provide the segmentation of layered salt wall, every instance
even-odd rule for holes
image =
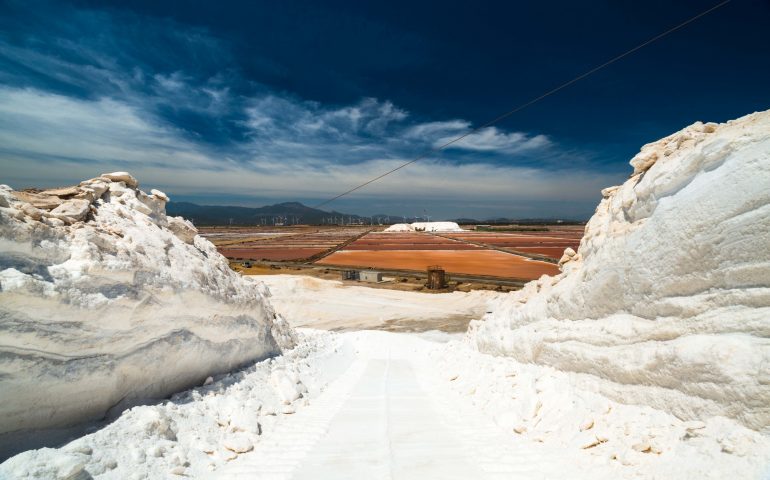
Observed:
[[[163,397],[248,362],[277,354],[294,343],[292,331],[272,310],[259,284],[247,281],[230,270],[226,259],[183,218],[165,216],[166,195],[154,189],[149,195],[138,189],[136,180],[123,171],[82,182],[79,186],[39,192],[18,192],[0,185],[0,456],[65,436],[67,427],[100,418],[129,405]]]
[[[633,174],[623,185],[606,189],[577,252],[565,251],[560,275],[536,280],[502,300],[483,320],[471,324],[468,337],[484,352],[515,357],[518,361],[547,365],[570,373],[578,386],[594,389],[620,402],[653,406],[690,421],[719,415],[732,418],[755,430],[770,431],[770,111],[750,115],[721,125],[697,123],[645,147],[631,161]]]

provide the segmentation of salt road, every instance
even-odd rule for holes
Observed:
[[[274,479],[468,479],[555,478],[566,472],[576,473],[574,460],[569,466],[559,451],[529,442],[518,441],[458,397],[446,391],[446,374],[428,364],[426,354],[434,343],[409,335],[370,331],[343,334],[346,342],[354,343],[356,354],[348,369],[322,394],[308,406],[277,427],[267,440],[258,444],[253,451],[242,455],[214,473],[210,478],[229,479],[269,478]]]

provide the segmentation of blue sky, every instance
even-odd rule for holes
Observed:
[[[161,188],[175,200],[253,206],[298,199],[312,206],[480,124],[715,4],[707,1],[589,2],[390,2],[285,1],[277,2],[0,2],[0,181],[16,187],[65,185],[110,170],[129,170],[147,187]],[[631,172],[627,161],[644,145],[698,120],[723,121],[770,107],[770,41],[770,1],[734,0],[727,6],[633,55],[475,135],[328,206],[357,214],[416,215],[426,211],[434,218],[542,217],[587,218],[596,206],[601,188],[621,182]]]

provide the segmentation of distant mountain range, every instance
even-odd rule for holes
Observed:
[[[360,217],[334,211],[328,212],[312,208],[297,202],[288,202],[260,207],[216,206],[208,206],[185,202],[170,202],[167,206],[167,214],[177,216],[183,216],[199,226],[220,225],[277,225],[343,223],[350,223],[362,221]]]
[[[199,205],[187,202],[169,202],[166,208],[168,215],[185,217],[198,226],[240,225],[285,225],[308,224],[312,225],[333,224],[389,224],[403,222],[405,218],[388,215],[376,215],[368,217],[334,211],[329,212],[310,207],[298,202],[288,202],[260,207],[214,206]],[[409,223],[417,219],[406,218]]]
[[[334,211],[329,212],[309,207],[299,202],[287,202],[260,207],[218,206],[199,205],[187,202],[169,202],[166,207],[168,215],[175,216],[181,216],[190,220],[198,226],[245,225],[285,225],[308,224],[312,225],[333,224],[380,224],[387,225],[397,223],[408,223],[426,220],[422,218],[413,218],[383,214],[375,215],[367,217]],[[501,218],[482,220],[467,218],[453,220],[461,224],[507,224],[511,223],[528,224],[550,224],[555,223],[555,219],[528,219],[520,220]],[[580,222],[564,220],[559,222],[569,224]]]

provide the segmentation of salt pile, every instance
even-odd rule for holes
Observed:
[[[409,224],[403,223],[399,223],[401,224],[395,224],[390,226],[383,231],[385,232],[413,232],[414,228]]]
[[[394,224],[383,231],[385,232],[459,232],[463,231],[456,222],[416,222],[411,224],[401,223],[403,224]]]
[[[770,112],[761,112],[720,125],[697,123],[645,147],[632,160],[633,174],[623,185],[606,189],[577,252],[568,249],[561,261],[563,273],[554,277],[545,276],[498,302],[482,321],[472,323],[468,338],[482,351],[567,372],[571,382],[622,403],[650,406],[670,413],[683,420],[706,421],[710,429],[723,432],[723,451],[749,450],[752,438],[743,434],[733,439],[720,421],[731,420],[756,431],[770,430],[770,249]],[[704,423],[691,428],[707,428]]]
[[[158,399],[243,364],[280,353],[294,343],[292,330],[271,309],[263,286],[243,279],[229,269],[226,259],[183,218],[165,216],[166,195],[154,189],[149,195],[138,189],[138,181],[126,172],[116,172],[81,182],[78,186],[42,191],[16,191],[0,185],[0,450],[4,455],[40,444],[40,439],[56,442],[56,432],[145,400]]]

